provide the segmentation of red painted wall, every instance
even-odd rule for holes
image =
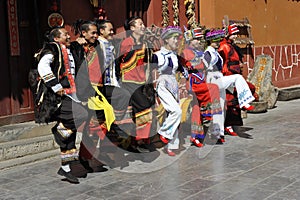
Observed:
[[[270,55],[273,59],[273,65],[272,76],[273,84],[277,87],[281,88],[283,87],[287,87],[295,85],[300,85],[300,45],[298,44],[292,44],[290,45],[280,45],[266,46],[256,47],[254,53],[255,55],[259,55],[263,54]]]
[[[200,3],[200,11],[201,15],[200,20],[201,24],[211,27],[221,27],[224,15],[228,15],[230,19],[240,20],[246,17],[250,20],[252,36],[255,43],[253,52],[254,60],[256,55],[267,54],[273,58],[273,84],[278,87],[286,87],[300,84],[299,55],[299,50],[300,39],[299,35],[300,31],[299,20],[300,15],[299,11],[300,7],[300,2],[289,0],[270,0],[266,1],[262,0],[216,0],[206,1],[202,0]],[[248,60],[246,72],[250,72],[253,67],[253,60]]]
[[[251,30],[255,44],[253,49],[254,59],[256,55],[267,54],[273,58],[273,84],[278,87],[285,87],[300,84],[299,56],[299,51],[300,37],[298,37],[300,30],[298,23],[300,15],[299,11],[300,7],[300,2],[285,0],[274,0],[270,1],[258,0],[195,0],[196,6],[196,19],[200,13],[200,24],[209,27],[221,27],[224,16],[228,15],[229,19],[233,19],[240,20],[247,16],[252,27]],[[73,0],[63,0],[61,6],[61,11],[63,14],[67,27],[79,18],[86,19],[93,19],[95,14],[94,9],[88,0],[76,0],[76,4]],[[127,16],[127,5],[125,0],[111,0],[105,2],[102,6],[106,11],[108,19],[112,20],[116,29],[117,33],[124,32],[123,24]],[[161,26],[162,17],[161,10],[161,0],[151,0],[148,9],[145,14],[146,22],[146,26],[154,25]],[[187,21],[185,14],[184,0],[180,0],[180,26],[186,25]],[[248,57],[246,60],[245,75],[251,71],[254,61]],[[170,25],[172,25],[173,18],[172,1],[169,1],[169,9]]]
[[[285,0],[274,0],[270,1],[258,0],[195,0],[196,5],[196,19],[200,14],[200,24],[209,27],[221,27],[224,16],[228,15],[230,19],[240,20],[247,16],[252,27],[251,30],[255,44],[253,50],[254,57],[261,54],[269,54],[273,59],[273,84],[278,87],[285,87],[300,84],[299,53],[300,37],[298,37],[300,30],[298,23],[300,15],[298,11],[300,8],[300,2]],[[73,0],[63,0],[61,8],[67,27],[79,18],[86,19],[94,19],[94,9],[88,0],[76,0],[76,5]],[[102,6],[106,11],[108,18],[114,23],[117,33],[124,32],[123,23],[127,16],[127,5],[125,0],[111,0],[105,2]],[[146,22],[146,26],[154,25],[161,26],[162,17],[161,10],[161,0],[151,0],[148,9],[145,14]],[[187,21],[185,14],[184,0],[180,0],[180,26],[186,25]],[[246,57],[245,75],[252,71],[254,60]],[[173,18],[172,1],[169,1],[169,9],[170,25],[172,25]]]

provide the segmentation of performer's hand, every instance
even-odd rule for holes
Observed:
[[[101,101],[103,101],[102,97],[100,95],[96,95],[97,98]]]
[[[188,79],[189,78],[189,74],[187,69],[185,68],[183,68],[184,70],[182,73],[184,77],[184,78]]]
[[[82,37],[78,37],[76,40],[80,45],[84,45],[87,44],[87,43],[86,39]]]
[[[63,96],[65,93],[64,89],[60,89],[60,90],[56,92],[59,96]]]
[[[227,74],[229,71],[227,67],[228,66],[223,66],[222,71],[223,74]]]

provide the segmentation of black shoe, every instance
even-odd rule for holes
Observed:
[[[225,136],[220,136],[220,138],[223,144],[224,142],[225,144]]]
[[[76,177],[71,174],[71,172],[67,172],[65,171],[61,168],[60,168],[57,173],[57,174],[65,177],[69,182],[78,184],[79,182],[79,181]]]
[[[216,143],[216,144],[221,145],[223,144],[223,142],[221,138],[219,138]]]
[[[79,158],[80,163],[87,171],[87,173],[93,173],[94,171],[90,166],[88,161],[86,161],[81,158]]]

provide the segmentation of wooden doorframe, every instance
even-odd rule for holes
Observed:
[[[0,83],[2,88],[0,91],[0,125],[3,125],[31,121],[34,119],[34,109],[31,92],[29,88],[28,79],[28,72],[33,66],[34,61],[33,54],[38,48],[38,39],[37,30],[33,27],[37,26],[35,21],[36,16],[34,11],[36,0],[32,0],[26,1],[16,0],[17,8],[17,12],[19,40],[20,55],[15,55],[11,54],[10,47],[10,37],[8,23],[8,1],[0,0],[1,5],[0,12],[0,28],[1,28],[0,32],[1,36],[0,41],[3,44],[7,44],[3,47],[4,51],[0,54],[1,62],[2,60],[0,71]]]

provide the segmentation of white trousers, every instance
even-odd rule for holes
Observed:
[[[178,127],[181,121],[182,110],[181,110],[179,102],[176,99],[178,98],[173,96],[171,92],[167,90],[167,88],[163,86],[163,84],[157,86],[157,93],[161,103],[168,114],[165,120],[162,125],[158,131],[159,134],[166,138],[171,139],[166,147],[166,148],[171,149],[177,149],[179,148]]]
[[[226,76],[222,76],[224,75],[220,72],[208,72],[207,75],[207,82],[212,83],[214,83],[218,85],[220,93],[220,102],[222,109],[222,114],[218,114],[214,115],[213,116],[214,127],[213,134],[224,136],[224,127],[225,113],[226,89],[233,91],[234,87],[236,88],[238,97],[239,104],[240,108],[241,108],[246,105],[253,101],[255,99],[252,94],[247,83],[241,74],[237,74]]]

